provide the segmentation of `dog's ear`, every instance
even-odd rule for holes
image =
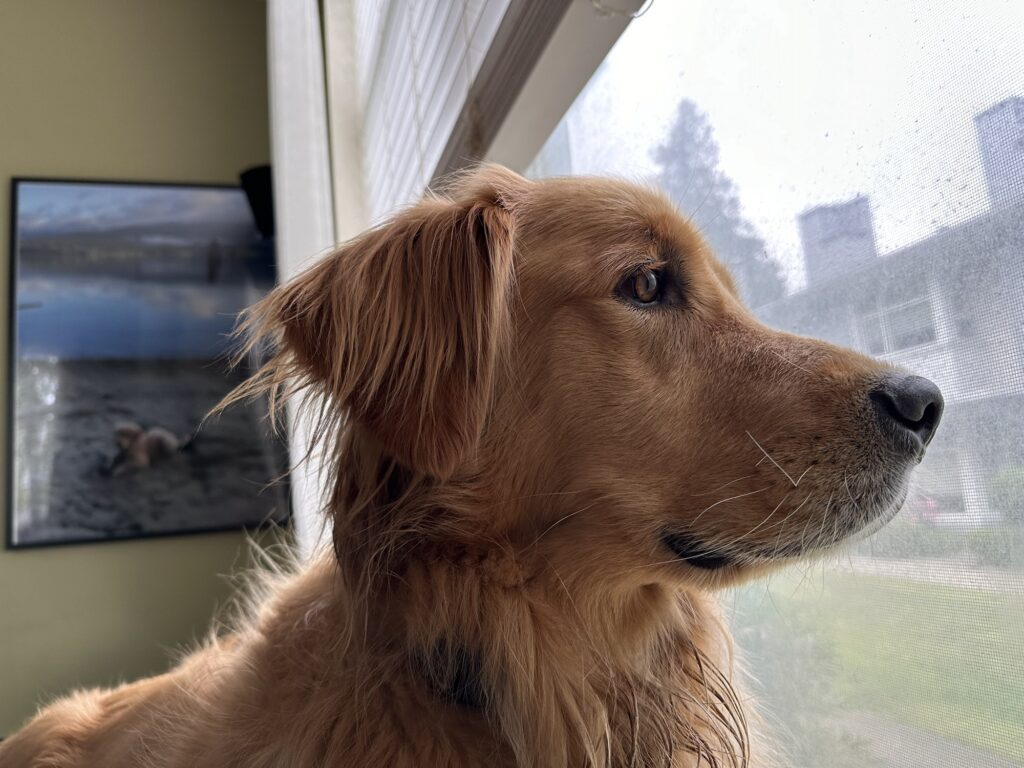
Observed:
[[[497,355],[510,330],[509,296],[513,280],[514,199],[516,188],[530,183],[504,168],[488,168],[464,179],[449,198],[427,199],[345,245],[299,277],[275,290],[256,310],[258,326],[278,328],[278,357],[285,356],[289,373],[342,407],[378,440],[385,453],[410,468],[440,478],[447,478],[475,452],[490,404]]]

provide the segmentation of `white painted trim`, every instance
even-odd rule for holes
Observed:
[[[269,92],[272,165],[275,208],[276,240],[279,279],[285,281],[335,244],[328,143],[322,41],[317,0],[267,0]],[[315,470],[315,461],[293,468],[291,475],[293,518],[300,553],[307,554],[313,549],[323,529],[319,512],[321,505],[321,486]],[[308,431],[293,418],[291,424],[292,464],[301,458],[308,443]]]
[[[590,0],[574,0],[515,101],[508,117],[502,125],[484,156],[485,160],[502,163],[518,171],[524,171],[533,160],[568,109],[625,30],[635,13],[644,5],[644,0],[616,0],[614,13],[600,10],[599,5],[606,7],[611,3],[596,4]]]
[[[355,20],[353,0],[323,0],[327,98],[327,115],[331,149],[331,167],[334,197],[334,222],[336,240],[343,242],[356,236],[369,226],[365,188],[362,139],[363,119],[356,61]]]

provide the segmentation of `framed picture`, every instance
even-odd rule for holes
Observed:
[[[274,244],[258,235],[244,192],[238,187],[17,178],[12,181],[10,303],[7,547],[18,548],[221,530],[286,521],[288,514],[287,451],[268,428],[263,402],[236,406],[204,424],[204,416],[252,370],[245,365],[230,369],[231,333],[239,311],[262,297],[275,283]]]

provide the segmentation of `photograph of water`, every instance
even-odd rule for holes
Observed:
[[[238,313],[272,288],[275,276],[273,244],[259,236],[242,189],[227,187],[15,180],[13,188],[16,229],[12,241],[13,442],[10,460],[9,546],[20,547],[200,531],[283,522],[288,514],[287,455],[283,443],[268,430],[264,403],[236,406],[204,424],[205,414],[252,370],[247,365],[230,369],[231,335]]]

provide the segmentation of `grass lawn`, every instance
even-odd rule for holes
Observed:
[[[824,578],[799,588],[784,577],[773,584],[770,597],[781,623],[772,632],[812,634],[828,652],[827,675],[838,715],[845,709],[876,713],[1024,763],[1024,598],[892,578],[828,572]],[[813,674],[820,678],[823,670],[819,667]]]

